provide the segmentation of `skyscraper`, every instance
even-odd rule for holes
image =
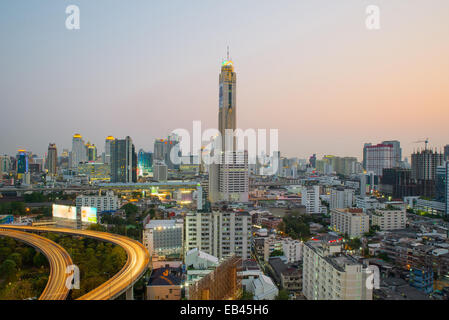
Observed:
[[[393,141],[383,141],[382,144],[385,145],[392,145],[393,147],[393,167],[399,167],[401,166],[402,158],[402,150],[400,146],[400,142],[396,140],[391,140]]]
[[[77,133],[73,137],[72,142],[71,161],[70,166],[71,168],[75,168],[77,167],[79,163],[86,162],[87,160],[87,151],[86,146],[83,139],[81,135]]]
[[[426,149],[419,152],[413,153],[411,158],[412,178],[416,180],[418,185],[418,194],[422,196],[429,197],[435,197],[435,188],[436,168],[443,165],[443,159],[444,155],[430,149]]]
[[[95,145],[89,142],[86,144],[87,160],[87,161],[91,162],[96,161],[97,157],[97,149]]]
[[[368,145],[370,146],[365,145],[364,150],[366,154],[365,170],[369,171],[373,171],[376,176],[382,176],[384,168],[392,168],[395,162],[393,145],[389,144],[380,144],[376,145]]]
[[[105,164],[109,164],[110,166],[111,160],[111,143],[116,139],[112,136],[108,136],[105,141],[105,153],[104,160],[103,160]]]
[[[28,173],[29,169],[29,166],[28,168],[29,162],[28,155],[26,151],[27,150],[19,149],[16,157],[17,161],[17,173],[19,174],[23,174]]]
[[[56,175],[57,173],[57,149],[56,144],[52,143],[50,143],[48,147],[47,157],[46,162],[46,166],[49,175]]]
[[[226,129],[235,131],[236,127],[236,74],[234,70],[233,62],[229,58],[229,53],[227,59],[223,61],[219,78],[219,101],[218,124],[219,129],[222,139],[222,144],[220,152],[221,164],[211,164],[209,168],[209,199],[211,202],[226,201],[248,202],[249,181],[248,164],[248,155],[247,151],[235,151],[235,138],[230,139],[226,145]]]
[[[445,145],[444,148],[444,159],[447,161],[449,161],[449,144],[447,145]]]
[[[233,62],[229,58],[229,52],[227,58],[227,59],[223,61],[221,68],[221,72],[219,76],[219,113],[218,115],[219,131],[222,137],[222,150],[226,149],[225,148],[225,130],[230,128],[233,132],[236,128],[236,74],[234,70]]]
[[[137,156],[134,145],[131,138],[128,136],[124,139],[116,139],[111,142],[111,182],[116,183],[118,182],[123,183],[128,183],[137,182]]]

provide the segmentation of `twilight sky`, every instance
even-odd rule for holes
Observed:
[[[105,137],[111,135],[122,138],[129,134],[138,149],[153,150],[153,139],[163,137],[176,128],[192,129],[192,120],[202,120],[203,129],[217,126],[218,110],[218,77],[221,61],[229,44],[237,75],[237,126],[241,128],[278,128],[281,153],[287,156],[307,157],[314,153],[361,157],[363,143],[396,139],[401,141],[404,157],[421,144],[411,142],[429,137],[431,146],[439,148],[449,143],[449,0],[443,0],[226,0],[152,0],[1,0],[0,5],[0,152],[13,155],[20,146],[42,156],[50,142],[56,142],[59,153],[64,148],[71,148],[71,136],[77,131],[103,151]],[[65,28],[65,7],[71,4],[79,5],[81,13],[81,30],[70,31]],[[381,30],[371,32],[365,28],[366,6],[371,4],[380,6]]]

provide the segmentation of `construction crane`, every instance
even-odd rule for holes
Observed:
[[[427,146],[429,141],[429,138],[424,139],[426,140],[415,141],[412,143],[425,143],[425,150],[427,150]]]

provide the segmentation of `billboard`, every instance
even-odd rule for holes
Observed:
[[[75,206],[71,206],[59,205],[53,204],[52,207],[53,217],[59,218],[63,218],[67,219],[76,220],[76,208]]]
[[[93,223],[97,223],[97,208],[93,207],[81,207],[81,221],[84,222]]]

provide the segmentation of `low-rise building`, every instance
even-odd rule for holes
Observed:
[[[331,227],[333,230],[342,234],[346,234],[350,237],[361,237],[365,233],[369,232],[369,216],[360,208],[336,208],[331,210]]]
[[[386,208],[380,208],[370,211],[370,215],[371,225],[375,226],[379,226],[382,231],[391,230],[404,229],[406,226],[407,218],[405,209],[402,209],[391,206],[387,206]]]
[[[147,287],[146,294],[147,300],[180,300],[181,296],[182,268],[169,268],[164,268],[154,269],[151,274]]]

